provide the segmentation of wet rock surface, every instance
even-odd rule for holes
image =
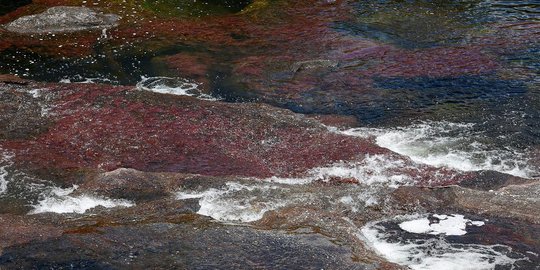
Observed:
[[[233,104],[201,100],[190,97],[179,97],[142,91],[132,88],[81,84],[77,85],[43,85],[42,98],[51,97],[52,101],[47,106],[53,108],[48,113],[55,123],[31,142],[12,140],[2,144],[5,150],[17,152],[21,162],[27,162],[31,166],[65,169],[74,168],[89,168],[111,170],[120,167],[127,167],[148,171],[170,171],[216,175],[231,175],[268,177],[273,175],[284,176],[301,173],[307,169],[342,160],[353,159],[361,153],[381,153],[387,151],[366,141],[333,133],[317,122],[296,114],[264,105],[250,104]]]
[[[83,7],[58,6],[47,9],[45,12],[39,14],[26,16],[19,18],[14,21],[4,25],[4,28],[9,31],[28,34],[33,33],[43,34],[50,33],[70,32],[97,29],[107,29],[117,26],[120,17],[116,15],[99,13],[89,8]]]
[[[3,91],[0,95],[0,99],[2,100],[1,115],[0,117],[3,129],[0,136],[4,139],[27,138],[34,136],[41,133],[47,129],[48,122],[46,117],[42,116],[43,108],[36,99],[30,97],[37,94],[39,90],[33,92],[17,91],[16,87],[11,91]],[[6,83],[12,84],[11,80]]]
[[[293,235],[285,233],[262,231],[249,228],[227,227],[209,224],[201,228],[191,224],[154,223],[145,225],[116,227],[100,227],[96,233],[76,234],[66,234],[53,240],[12,247],[6,250],[0,258],[0,266],[11,268],[43,267],[52,268],[80,268],[123,269],[127,267],[142,268],[146,267],[157,268],[222,269],[287,268],[301,265],[306,269],[317,269],[334,267],[346,269],[376,269],[376,265],[368,265],[352,262],[347,249],[334,244],[328,239],[319,235]],[[96,246],[101,247],[97,251]]]
[[[438,263],[458,269],[540,269],[538,155],[540,140],[540,97],[537,84],[538,30],[536,3],[480,1],[436,4],[428,1],[187,1],[110,1],[36,0],[0,8],[0,122],[0,268],[119,269],[135,268],[224,269],[425,269]],[[441,234],[438,230],[457,231],[460,235]],[[401,223],[420,225],[407,231]]]
[[[321,124],[316,117],[307,117],[265,105],[228,103],[144,91],[131,87],[85,84],[45,84],[30,82],[26,85],[3,84],[4,105],[26,104],[29,109],[6,110],[5,131],[0,147],[13,163],[6,168],[8,207],[3,208],[2,252],[0,264],[9,269],[40,265],[44,267],[121,268],[127,263],[137,267],[200,267],[247,268],[303,265],[309,268],[329,267],[367,269],[401,269],[378,256],[358,236],[360,228],[368,222],[407,214],[431,212],[458,213],[481,212],[486,219],[513,219],[536,224],[539,208],[534,181],[492,172],[461,172],[421,165],[380,147],[368,138],[346,135]],[[31,214],[32,208],[83,207],[84,200],[98,200],[97,207],[86,210],[86,214]],[[389,179],[408,185],[436,186],[460,183],[465,187],[452,186],[439,189],[411,187],[394,189],[385,183]],[[205,215],[224,222],[251,222],[255,227],[219,225],[198,215]],[[7,127],[40,127],[43,123],[43,129],[21,131],[22,137]],[[326,122],[355,124],[348,119],[325,117]],[[124,203],[110,210],[106,206],[123,199],[132,203],[127,209]],[[217,159],[215,148],[226,152],[226,159]],[[515,239],[535,235],[535,230],[511,237]],[[19,123],[16,119],[35,119],[35,124]],[[67,188],[59,191],[46,191],[56,186]],[[212,261],[201,262],[203,256],[212,256]],[[537,245],[532,241],[528,246],[532,253]],[[349,173],[332,172],[340,167]],[[77,185],[76,191],[68,190],[71,185]],[[258,253],[252,253],[253,240]],[[242,264],[248,258],[254,265]],[[494,240],[510,246],[514,243]],[[339,167],[324,168],[333,163]],[[296,153],[284,152],[294,148]]]

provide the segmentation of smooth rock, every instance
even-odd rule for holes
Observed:
[[[293,73],[299,72],[299,71],[303,70],[321,68],[334,68],[338,66],[338,62],[334,60],[320,59],[316,59],[318,60],[311,60],[295,62],[292,66],[291,69]]]
[[[86,7],[57,6],[50,8],[43,13],[21,17],[12,22],[5,25],[4,28],[9,31],[26,34],[31,33],[48,33],[71,32],[95,29],[100,29],[109,28],[117,26],[120,18],[118,15],[112,14],[103,14]]]

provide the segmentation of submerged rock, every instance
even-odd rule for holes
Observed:
[[[539,265],[539,184],[496,172],[462,172],[429,163],[422,164],[377,145],[375,135],[353,136],[334,127],[365,127],[382,117],[402,121],[404,110],[416,111],[435,99],[467,101],[480,97],[517,98],[531,94],[511,76],[500,78],[492,74],[505,71],[500,56],[508,48],[534,41],[531,33],[477,42],[475,46],[439,46],[428,49],[407,50],[380,40],[374,41],[335,28],[336,23],[350,16],[349,1],[254,1],[250,6],[221,11],[204,7],[193,13],[176,13],[174,1],[114,1],[89,3],[125,17],[121,27],[110,32],[92,31],[63,35],[23,36],[0,29],[0,50],[4,50],[1,62],[13,68],[4,72],[42,80],[55,81],[99,75],[130,79],[118,80],[122,84],[133,84],[142,76],[165,76],[144,81],[139,88],[93,84],[46,84],[0,76],[0,185],[6,186],[0,197],[0,268],[176,268],[199,269],[221,268],[352,269],[402,269],[369,250],[360,234],[361,227],[374,220],[391,220],[397,216],[428,213],[461,215],[486,225],[467,228],[466,240],[484,245],[503,244],[529,254],[531,265]],[[12,22],[19,33],[67,32],[116,26],[120,17],[86,8],[56,7],[41,14],[24,17]],[[48,0],[3,16],[3,24],[39,8],[59,2]],[[265,102],[300,112],[324,114],[308,116],[255,102]],[[214,10],[223,16],[207,16],[203,21],[192,18]],[[424,32],[420,39],[434,40],[439,33]],[[458,184],[462,185],[440,188],[417,187]],[[45,205],[31,215],[25,215],[38,205]],[[515,269],[534,269],[528,265],[516,265]],[[142,2],[156,5],[135,8]],[[150,63],[152,70],[138,70]],[[195,7],[211,1],[196,1]],[[223,1],[215,5],[228,5],[232,1]],[[173,20],[162,20],[168,16],[179,16]]]
[[[109,28],[117,26],[120,17],[114,14],[103,14],[86,7],[57,6],[50,8],[43,13],[21,17],[12,22],[5,25],[4,28],[9,31],[14,32],[27,34],[28,33],[46,33],[71,32],[95,29],[100,29]]]
[[[323,59],[319,59],[315,60],[311,60],[303,61],[296,62],[292,65],[291,70],[294,74],[300,71],[309,69],[326,68],[334,68],[338,66],[338,62],[333,60]]]
[[[42,95],[51,97],[45,105],[51,108],[50,114],[54,123],[48,130],[31,140],[7,141],[0,143],[7,150],[14,150],[17,160],[33,168],[50,170],[54,168],[62,170],[77,168],[100,169],[107,171],[123,167],[145,171],[194,173],[209,175],[227,175],[264,177],[292,175],[302,173],[312,168],[344,160],[352,160],[367,154],[387,153],[388,151],[364,139],[346,136],[331,132],[317,121],[284,110],[257,104],[234,104],[216,101],[201,100],[193,97],[164,94],[137,90],[132,87],[118,87],[102,85],[80,84],[74,85],[48,84]]]
[[[200,98],[142,91],[135,88],[90,84],[33,84],[29,86],[0,85],[6,97],[4,128],[6,141],[0,141],[0,148],[13,153],[15,162],[19,168],[55,181],[70,185],[79,185],[73,176],[88,171],[110,171],[120,168],[130,168],[146,172],[173,172],[213,176],[266,177],[294,177],[293,181],[326,181],[332,179],[337,181],[370,183],[383,181],[393,184],[413,184],[433,186],[453,184],[473,178],[473,173],[421,165],[377,145],[369,138],[344,134],[311,118],[266,105],[250,103],[232,103],[204,100]],[[141,197],[160,195],[161,188],[140,181],[140,189],[155,188],[157,193],[149,192]],[[16,119],[27,119],[34,119],[31,125]],[[18,104],[27,104],[28,109],[22,110]]]
[[[354,262],[351,258],[349,249],[332,242],[329,238],[319,235],[296,235],[283,232],[263,231],[241,226],[230,227],[196,221],[190,223],[178,224],[166,222],[126,226],[109,226],[97,227],[84,233],[66,233],[62,236],[46,241],[37,241],[7,248],[0,257],[0,266],[10,268],[42,267],[47,268],[79,268],[120,269],[124,268],[181,269],[292,269],[296,268],[311,269],[375,269],[377,265]]]

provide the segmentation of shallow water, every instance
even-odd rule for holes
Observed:
[[[90,34],[91,46],[75,35],[47,34],[24,37],[26,45],[11,45],[0,50],[0,72],[42,82],[58,83],[77,89],[78,83],[126,85],[141,93],[163,96],[157,103],[195,98],[205,106],[218,103],[263,103],[307,115],[349,116],[356,121],[349,128],[318,124],[313,127],[348,136],[363,138],[389,151],[377,154],[361,153],[352,161],[338,161],[310,169],[290,177],[249,178],[232,176],[209,183],[182,183],[167,195],[167,200],[196,206],[193,212],[233,228],[250,225],[280,234],[283,228],[303,226],[337,235],[346,230],[387,260],[414,269],[493,269],[537,269],[539,248],[534,241],[525,242],[526,235],[534,235],[539,231],[534,225],[516,236],[508,233],[514,220],[493,220],[468,213],[414,213],[419,206],[408,208],[393,200],[390,195],[407,187],[453,184],[461,176],[482,171],[494,171],[512,180],[527,181],[540,179],[540,46],[539,39],[540,3],[534,0],[524,1],[483,0],[438,1],[320,1],[325,8],[296,7],[293,1],[146,1],[124,1],[126,27]],[[124,209],[139,207],[135,202],[82,191],[55,178],[57,172],[43,172],[39,168],[21,169],[13,161],[13,155],[0,149],[0,214],[35,215],[46,213],[86,215],[96,208]],[[283,250],[293,257],[302,253],[279,241],[267,245],[272,251],[270,255],[258,254],[257,263],[266,266]],[[313,254],[346,249],[324,237],[311,242],[323,242],[323,251],[316,249]],[[0,5],[0,17],[28,3]],[[305,258],[281,263],[288,267],[299,267]],[[31,96],[44,102],[48,99],[35,90]],[[302,233],[290,232],[287,237],[305,239]],[[109,4],[95,4],[114,11],[115,0]],[[201,132],[201,142],[207,142],[212,135]],[[38,249],[52,244],[45,242],[33,242]],[[68,181],[79,183],[89,180],[81,176]],[[13,248],[13,254],[26,254],[23,248]],[[260,144],[271,149],[272,140]],[[316,266],[327,266],[327,262],[315,261]],[[79,48],[84,56],[73,56]],[[86,171],[69,168],[83,175]],[[141,104],[147,105],[142,94]]]
[[[349,31],[357,35],[382,41],[394,43],[407,48],[423,48],[443,45],[466,44],[468,40],[475,32],[488,31],[489,24],[494,23],[528,21],[538,21],[540,17],[540,7],[537,1],[511,1],[501,0],[449,1],[441,0],[439,1],[358,1],[355,5],[357,17],[354,23],[346,22],[336,24],[337,29]]]
[[[449,222],[441,229],[430,232],[419,230],[422,226],[417,223],[428,217],[399,217],[395,220],[369,224],[362,229],[362,236],[367,238],[374,248],[389,260],[409,267],[416,270],[427,269],[486,269],[534,269],[539,262],[533,247],[519,246],[512,247],[505,243],[504,236],[496,235],[488,231],[482,232],[483,226],[505,226],[503,221],[480,221],[460,220],[464,217],[458,214],[444,215],[429,215],[433,227],[443,224],[445,220],[454,219],[458,220]],[[451,232],[456,231],[456,227],[461,227],[457,234]],[[482,236],[476,238],[477,234]]]

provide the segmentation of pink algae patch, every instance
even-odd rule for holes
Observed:
[[[35,169],[96,169],[111,170],[121,167],[128,167],[146,171],[164,171],[194,173],[213,175],[229,175],[265,177],[275,175],[285,176],[301,173],[311,168],[342,160],[349,160],[368,153],[383,153],[387,151],[365,140],[331,133],[319,125],[286,111],[256,104],[233,104],[203,101],[191,98],[169,96],[130,91],[122,87],[90,85],[78,85],[76,92],[63,86],[50,90],[58,96],[53,114],[57,121],[47,132],[32,140],[4,142],[2,147],[14,152],[18,162]]]

